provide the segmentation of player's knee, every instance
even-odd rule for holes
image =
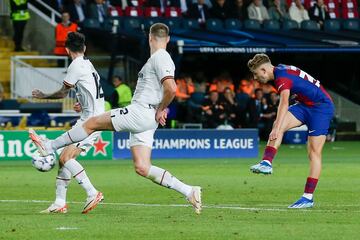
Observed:
[[[309,159],[312,160],[321,159],[321,151],[315,148],[311,147],[310,146],[308,153]]]
[[[71,159],[73,159],[77,157],[78,153],[78,149],[67,149],[65,150],[61,153],[61,154],[59,158],[59,163],[60,161],[61,165],[63,165],[68,161]]]
[[[92,133],[95,131],[98,125],[99,119],[98,121],[98,117],[92,117],[88,119],[83,125],[83,127],[87,133],[91,134]]]
[[[64,165],[70,158],[69,158],[68,154],[61,154],[59,158],[59,161],[60,165]]]
[[[149,168],[147,165],[143,164],[135,164],[135,172],[139,175],[145,177],[147,177],[148,176]]]

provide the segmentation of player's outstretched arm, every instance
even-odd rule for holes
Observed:
[[[68,94],[70,90],[70,87],[64,84],[62,87],[62,88],[55,92],[50,94],[46,94],[41,91],[37,89],[35,89],[32,91],[32,95],[34,98],[43,99],[60,99],[65,98]]]
[[[170,103],[171,103],[175,96],[177,87],[175,82],[174,78],[167,78],[163,83],[163,89],[164,93],[163,98],[157,110],[156,115],[156,121],[160,123],[163,127],[166,123],[167,114],[166,109]]]
[[[289,104],[289,102],[290,90],[286,89],[280,92],[280,100],[276,119],[273,126],[272,130],[269,136],[269,140],[271,141],[277,139],[280,131],[280,129],[283,124],[285,116],[288,110]]]

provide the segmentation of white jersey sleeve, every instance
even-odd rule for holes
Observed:
[[[168,52],[164,51],[162,51],[160,52],[154,56],[154,69],[159,82],[162,83],[167,79],[172,78],[174,78],[175,72],[175,67],[174,63],[171,58],[171,57]]]
[[[75,89],[77,101],[80,103],[82,109],[81,116],[81,120],[85,120],[91,116],[98,115],[104,112],[104,108],[105,104],[103,91],[100,83],[100,79],[99,75],[94,67],[90,61],[86,57],[80,56],[74,59],[68,68],[67,74],[64,80],[64,85],[71,87]]]
[[[67,70],[67,72],[66,76],[64,80],[64,84],[69,87],[74,87],[76,83],[77,83],[81,76],[81,70],[80,72],[81,65],[80,67],[78,63],[77,65],[77,61],[73,61],[69,66]]]

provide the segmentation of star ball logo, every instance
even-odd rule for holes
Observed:
[[[93,157],[94,156],[98,156],[96,155],[100,154],[104,156],[108,156],[107,155],[106,147],[111,143],[108,141],[104,141],[101,136],[99,136],[93,145],[94,147]]]

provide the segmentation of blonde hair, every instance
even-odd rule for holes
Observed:
[[[162,23],[154,23],[150,28],[150,34],[158,38],[165,38],[169,36],[169,29],[167,25]]]
[[[256,54],[253,58],[248,61],[247,65],[251,72],[253,72],[260,66],[265,63],[271,63],[270,58],[265,54]]]

